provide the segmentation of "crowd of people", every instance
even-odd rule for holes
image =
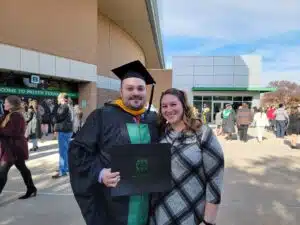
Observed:
[[[245,102],[238,108],[237,112],[233,110],[231,105],[227,104],[225,109],[220,111],[216,115],[216,124],[217,126],[216,131],[217,135],[225,135],[226,140],[232,140],[233,134],[237,132],[237,138],[244,142],[248,142],[248,127],[255,127],[256,131],[256,137],[260,144],[263,140],[265,130],[268,130],[274,133],[277,138],[281,139],[286,136],[290,136],[291,148],[295,149],[297,146],[297,139],[300,134],[300,104],[298,105],[290,106],[287,110],[283,104],[279,104],[277,108],[274,106],[270,106],[265,109],[261,108],[253,107],[251,110]]]
[[[151,110],[151,99],[147,110],[146,105],[146,85],[155,83],[150,74],[138,60],[113,71],[121,80],[120,98],[107,103],[101,108],[97,109],[89,115],[83,126],[75,119],[80,111],[78,107],[71,107],[67,94],[59,94],[58,99],[58,106],[51,120],[51,124],[47,123],[57,134],[59,146],[59,171],[52,178],[57,178],[65,176],[69,173],[73,192],[87,225],[102,224],[122,225],[129,224],[150,225],[175,224],[191,224],[211,225],[215,224],[223,186],[224,160],[222,148],[212,130],[201,121],[196,113],[189,104],[185,93],[177,89],[169,89],[162,93],[158,113]],[[39,112],[37,102],[33,101],[26,105],[18,96],[8,96],[5,100],[5,112],[0,121],[0,194],[5,186],[9,169],[14,165],[20,171],[28,191],[19,199],[25,199],[37,195],[37,189],[34,184],[31,173],[25,162],[29,158],[28,139],[33,142],[33,152],[38,150],[37,141],[41,136],[44,122]],[[107,151],[111,146],[129,144],[169,143],[172,156],[170,160],[170,180],[164,181],[171,184],[170,190],[150,193],[142,193],[116,197],[112,197],[110,191],[118,186],[122,179],[122,171],[113,171],[110,167],[110,157]]]
[[[58,104],[51,114],[45,113],[39,106],[38,101],[34,100],[30,100],[28,103],[21,100],[21,98],[17,96],[8,96],[5,100],[4,106],[5,112],[0,119],[0,195],[7,181],[8,172],[14,164],[20,172],[28,191],[19,199],[26,199],[36,195],[37,190],[32,179],[31,172],[27,167],[25,162],[29,157],[29,152],[38,150],[38,140],[42,138],[43,134],[48,136],[48,132],[55,132],[57,135],[59,146],[59,169],[57,174],[53,175],[54,179],[67,175],[68,171],[68,159],[67,157],[69,145],[72,136],[74,136],[79,131],[83,123],[82,120],[83,116],[82,111],[78,105],[73,107],[67,94],[61,93],[58,97]],[[33,146],[29,151],[28,144],[30,140]]]

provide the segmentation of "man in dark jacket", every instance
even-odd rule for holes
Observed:
[[[59,155],[59,172],[53,176],[51,177],[55,179],[68,175],[67,174],[68,170],[68,153],[69,145],[73,132],[73,124],[72,111],[69,105],[68,106],[68,101],[69,97],[66,93],[62,93],[58,96],[58,100],[59,106],[57,109],[54,119],[55,124],[54,127],[55,132],[58,132]]]
[[[69,151],[70,179],[73,191],[77,202],[80,208],[87,225],[146,225],[148,220],[149,206],[150,201],[148,193],[133,196],[111,197],[110,190],[118,185],[122,175],[118,172],[112,172],[110,168],[110,160],[109,147],[127,144],[142,144],[158,142],[158,132],[156,124],[156,113],[149,110],[145,112],[146,96],[146,85],[155,83],[151,76],[139,61],[135,61],[112,71],[121,79],[121,98],[107,104],[103,107],[92,112],[79,132],[71,143]],[[149,105],[151,106],[151,97]]]
[[[248,140],[248,136],[247,131],[248,133],[248,128],[252,121],[252,115],[251,111],[248,106],[248,104],[244,103],[242,104],[242,108],[238,110],[237,115],[237,120],[238,134],[240,138],[241,141],[247,142]]]

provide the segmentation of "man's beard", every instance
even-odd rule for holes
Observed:
[[[128,101],[127,107],[128,107],[133,110],[140,110],[144,107],[145,103],[146,102],[142,99],[144,98],[138,97],[132,97],[134,98],[130,98]],[[130,104],[131,101],[139,101],[140,103],[137,107],[136,104]]]

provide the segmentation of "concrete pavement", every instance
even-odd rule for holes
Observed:
[[[263,225],[300,225],[300,150],[291,150],[287,144],[289,144],[289,140],[278,140],[274,138],[273,134],[267,133],[263,144],[259,144],[254,137],[254,129],[250,129],[251,139],[248,143],[242,143],[238,141],[227,141],[221,140],[224,148],[226,163],[225,178],[223,199],[218,218],[219,224],[226,225],[246,225],[250,224]]]
[[[221,136],[220,141],[224,149],[226,164],[223,199],[218,217],[218,224],[227,225],[248,225],[252,224],[265,225],[300,225],[300,150],[291,150],[286,144],[289,142],[275,139],[272,134],[267,133],[267,138],[261,145],[252,137],[247,144],[236,141],[225,141]],[[25,187],[17,170],[14,167],[9,174],[9,180],[0,198],[0,225],[85,225],[72,193],[67,177],[59,180],[52,180],[51,176],[55,171],[58,163],[57,145],[55,141],[48,141],[42,144],[43,146],[39,152],[31,154],[30,159],[27,163],[31,170],[36,184],[39,190],[37,197],[22,201],[16,199],[25,192]],[[251,128],[250,133],[253,137],[254,132]]]
[[[39,152],[31,153],[30,160],[26,163],[31,170],[34,181],[38,189],[38,193],[37,197],[22,201],[17,198],[27,190],[18,171],[14,167],[9,174],[9,180],[0,198],[0,225],[73,225],[83,225],[84,223],[74,198],[69,184],[69,180],[67,177],[62,179],[54,180],[51,178],[58,166],[58,147],[56,141],[48,141],[42,144]]]

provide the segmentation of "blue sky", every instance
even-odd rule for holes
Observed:
[[[264,85],[273,80],[288,80],[300,83],[300,0],[254,0],[250,1],[230,0],[158,0],[159,6],[166,64],[167,68],[172,68],[172,56],[185,55],[226,55],[257,54],[262,56],[262,67],[261,84]]]

